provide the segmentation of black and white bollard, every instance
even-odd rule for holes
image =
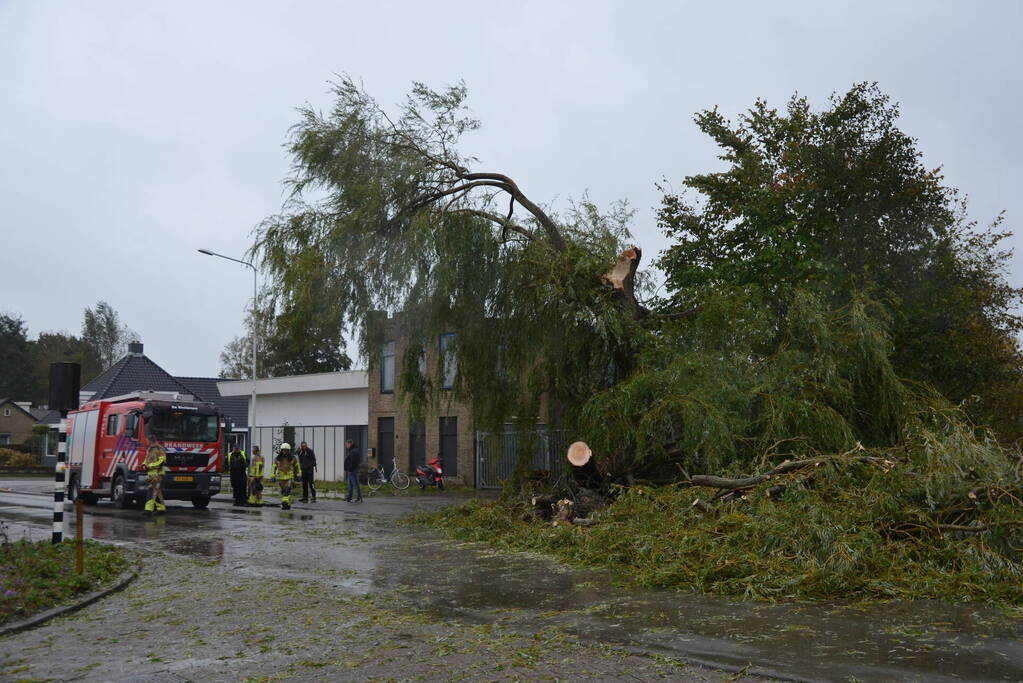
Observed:
[[[57,544],[62,541],[64,530],[64,509],[67,460],[68,423],[67,416],[69,411],[79,409],[80,364],[68,362],[50,363],[49,409],[59,411],[61,418],[59,429],[57,460],[55,472],[52,543]]]
[[[52,544],[58,544],[62,542],[64,526],[65,474],[66,469],[67,419],[62,415],[59,428],[57,459],[55,471],[52,540]]]

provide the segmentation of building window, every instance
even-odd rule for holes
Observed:
[[[446,476],[457,476],[457,456],[458,452],[457,443],[457,417],[439,417],[440,437],[440,457],[444,474]]]
[[[11,409],[7,407],[5,407],[3,411],[3,416],[6,417],[10,417],[12,413]]]
[[[127,415],[126,414],[125,425],[125,435],[132,438],[137,438],[138,426],[139,419],[137,414],[132,413]]]
[[[119,430],[119,415],[110,415],[108,418],[106,434],[109,435],[116,435]]]
[[[420,351],[418,361],[418,368],[421,376],[426,377],[427,373],[427,357],[425,345],[424,347],[420,347]]]
[[[382,345],[380,371],[380,389],[381,393],[393,393],[395,384],[395,341],[389,341]]]
[[[12,435],[9,433],[0,434],[0,445],[9,445],[13,442],[11,441]]]
[[[457,371],[457,361],[454,350],[455,337],[454,333],[440,335],[439,340],[439,358],[442,388],[447,389],[453,388]]]

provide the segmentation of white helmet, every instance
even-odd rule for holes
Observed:
[[[279,445],[279,450],[291,450],[291,446],[287,443],[283,443]]]

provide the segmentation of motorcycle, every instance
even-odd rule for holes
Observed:
[[[415,470],[417,484],[421,490],[425,490],[426,487],[436,485],[440,490],[444,491],[443,474],[440,459],[436,458],[429,461],[424,465],[417,466]]]

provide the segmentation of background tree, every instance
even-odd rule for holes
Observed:
[[[833,96],[824,111],[812,111],[806,98],[793,96],[783,114],[759,101],[733,125],[714,109],[696,114],[696,124],[722,147],[727,170],[686,177],[683,185],[697,197],[666,193],[658,218],[667,235],[677,240],[660,258],[674,303],[697,301],[711,292],[757,288],[782,315],[794,288],[813,290],[831,306],[840,307],[850,302],[855,292],[870,289],[889,306],[895,371],[906,377],[933,383],[954,402],[980,395],[973,412],[991,422],[1009,405],[1021,406],[1020,374],[1021,358],[1016,339],[1022,324],[1015,312],[1021,291],[1009,286],[1004,277],[1010,254],[998,246],[1007,235],[998,219],[988,230],[979,230],[966,218],[966,206],[956,190],[945,185],[939,170],[925,168],[915,141],[897,127],[899,110],[875,85],[859,84],[845,94]],[[1014,439],[1023,431],[1002,421],[1003,435]]]
[[[315,315],[303,320],[289,315],[276,315],[269,309],[259,312],[258,376],[268,377],[349,370],[352,363],[345,351],[346,342],[341,327],[329,324],[332,317]],[[220,378],[250,378],[252,372],[251,337],[252,314],[246,317],[246,333],[231,340],[220,354]],[[317,308],[328,309],[329,305],[325,302]]]
[[[227,343],[219,356],[220,366],[219,377],[226,379],[238,379],[251,378],[252,368],[251,337],[247,336],[237,336]]]
[[[50,364],[54,362],[75,362],[81,364],[81,380],[83,385],[102,372],[99,359],[96,355],[94,348],[87,344],[81,339],[66,332],[42,332],[38,338],[30,343],[32,360],[33,386],[32,400],[40,405],[45,405],[48,400]]]
[[[82,329],[82,339],[99,360],[101,371],[110,367],[126,353],[128,343],[138,339],[138,335],[121,321],[118,313],[106,301],[99,301],[94,308],[85,308]]]
[[[0,315],[0,397],[16,400],[30,400],[33,394],[32,377],[32,366],[30,346],[27,337],[27,328],[22,318],[16,314],[5,313]]]

